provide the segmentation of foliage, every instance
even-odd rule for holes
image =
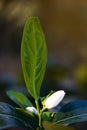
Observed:
[[[27,127],[31,130],[56,130],[58,129],[63,130],[67,129],[68,130],[72,130],[74,129],[67,126],[68,125],[78,122],[87,121],[87,101],[77,101],[71,102],[62,106],[60,105],[60,110],[59,108],[56,112],[55,109],[50,109],[60,104],[58,104],[56,101],[51,107],[51,104],[56,97],[57,101],[56,99],[57,102],[59,98],[59,103],[63,98],[65,94],[63,91],[59,91],[54,93],[52,92],[46,96],[44,97],[40,97],[40,91],[46,67],[47,55],[47,51],[45,38],[42,29],[38,18],[36,17],[32,17],[27,20],[27,21],[25,25],[23,35],[21,47],[21,60],[24,77],[27,89],[30,94],[31,94],[35,101],[35,107],[34,105],[25,95],[19,92],[11,90],[7,91],[7,93],[8,97],[18,105],[18,107],[14,107],[6,103],[0,102],[0,128],[1,130],[6,128],[15,127]],[[50,104],[46,104],[46,102],[51,100]]]

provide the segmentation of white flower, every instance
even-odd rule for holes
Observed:
[[[65,92],[63,90],[59,90],[61,91],[58,91],[54,93],[46,99],[45,104],[44,102],[44,107],[48,108],[46,109],[51,109],[57,106],[63,99],[65,95]]]
[[[27,112],[36,114],[37,116],[38,113],[35,107],[26,107]]]

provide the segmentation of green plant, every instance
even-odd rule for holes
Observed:
[[[87,121],[87,102],[86,100],[78,101],[71,102],[62,106],[60,104],[60,109],[56,110],[55,112],[55,107],[59,105],[59,104],[65,96],[65,92],[62,90],[56,92],[52,92],[47,95],[48,96],[42,97],[40,95],[40,91],[46,67],[47,57],[47,51],[45,38],[41,27],[39,19],[36,17],[30,17],[27,21],[25,25],[23,35],[21,47],[21,60],[24,77],[28,92],[31,94],[34,99],[35,103],[35,105],[23,94],[19,92],[12,90],[7,91],[7,93],[8,97],[18,105],[18,107],[14,107],[6,103],[0,102],[0,129],[3,129],[13,127],[25,127],[31,130],[57,130],[57,129],[61,130],[65,130],[65,128],[68,130],[72,130],[72,128],[66,126],[74,123],[83,121]]]

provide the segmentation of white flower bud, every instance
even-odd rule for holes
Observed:
[[[26,107],[27,112],[36,114],[37,116],[38,113],[35,107]]]
[[[45,104],[44,102],[44,107],[48,108],[46,109],[51,109],[57,106],[63,99],[65,95],[65,92],[63,90],[59,90],[61,91],[58,91],[54,93],[46,99]]]

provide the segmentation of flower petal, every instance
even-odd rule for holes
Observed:
[[[38,113],[35,107],[26,107],[27,112],[36,114],[37,116]]]
[[[50,96],[48,97],[44,104],[44,105],[47,109],[51,109],[57,106],[63,99],[65,95],[65,92],[63,90],[59,90],[61,91],[58,91],[54,93]]]

